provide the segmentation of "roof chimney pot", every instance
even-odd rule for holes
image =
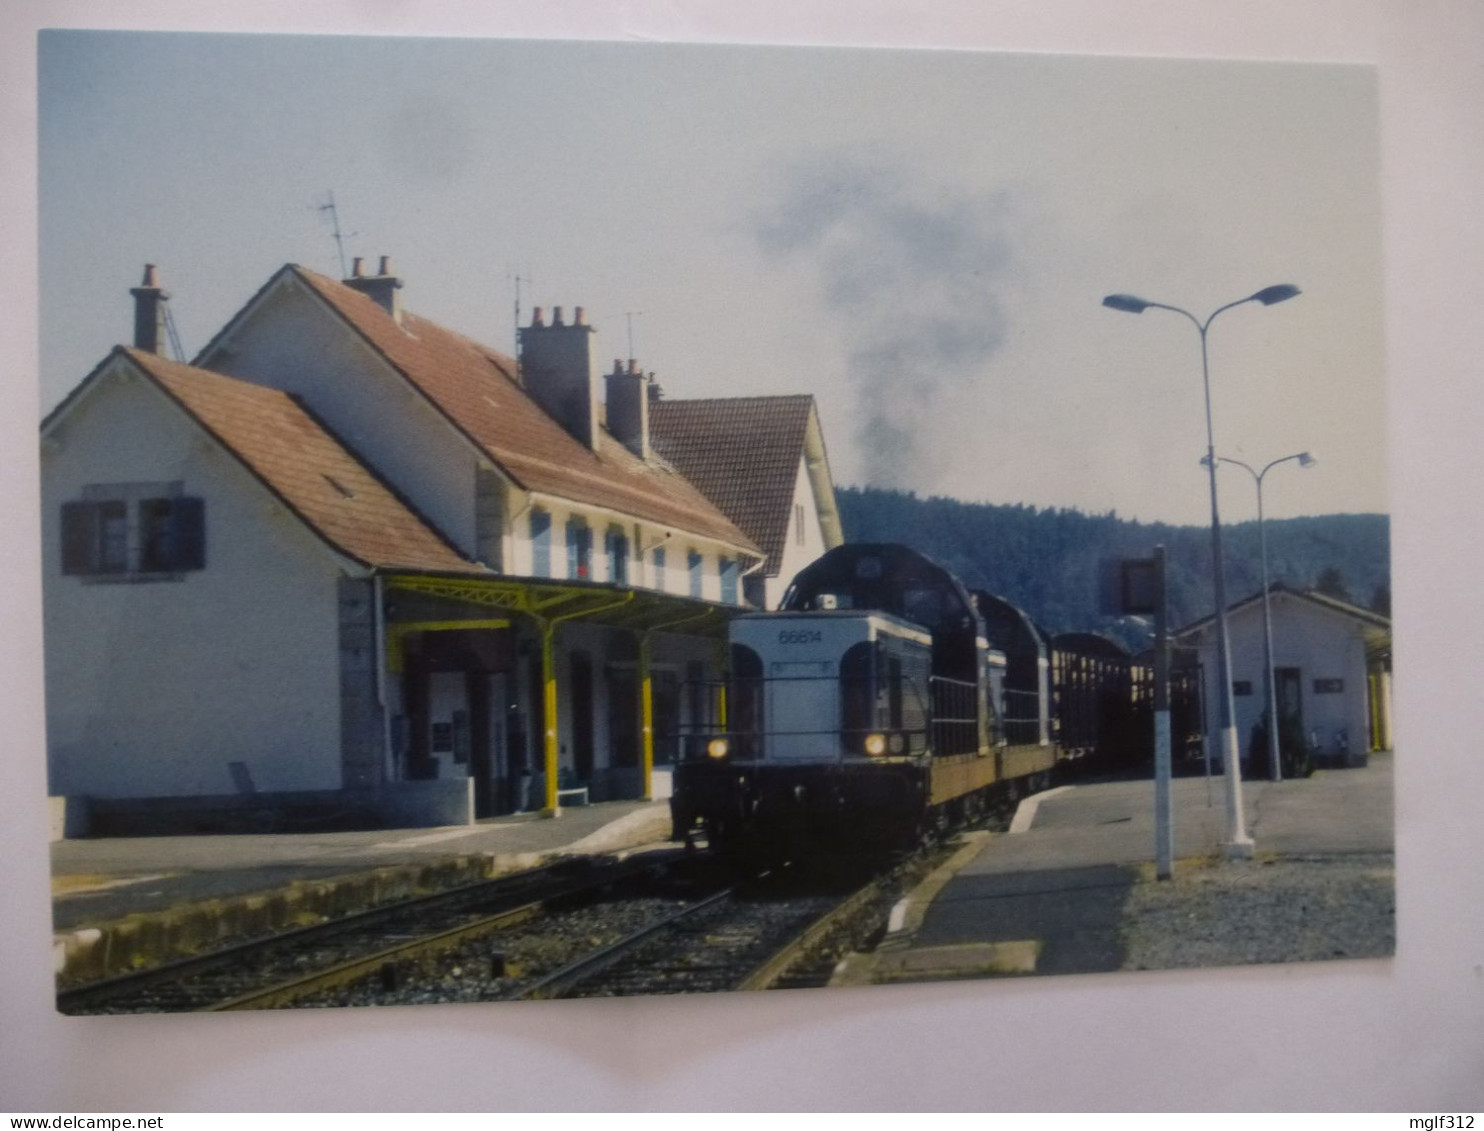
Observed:
[[[348,286],[368,296],[386,311],[400,325],[403,318],[398,293],[403,284],[401,280],[390,273],[390,256],[382,256],[380,260],[380,274],[371,277],[365,274],[363,257],[354,257],[351,277],[342,281]]]
[[[581,326],[585,325],[585,309],[581,306],[574,307],[574,320],[573,324],[576,326]]]
[[[615,371],[607,379],[607,425],[613,436],[638,458],[648,460],[651,455],[649,415],[649,381],[640,370],[636,359],[629,359],[626,366],[615,365]]]
[[[134,348],[159,355],[166,336],[165,313],[165,303],[170,296],[158,286],[158,277],[155,265],[146,263],[141,285],[129,291],[135,300]]]
[[[599,384],[602,377],[592,345],[594,330],[583,322],[583,308],[574,308],[578,320],[570,325],[565,321],[563,307],[550,308],[551,324],[543,324],[541,308],[535,308],[530,326],[520,329],[518,334],[519,364],[523,387],[547,414],[583,444],[595,451],[598,447],[601,435]]]

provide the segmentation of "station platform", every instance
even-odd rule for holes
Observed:
[[[56,970],[64,984],[89,980],[283,927],[526,868],[569,854],[615,854],[664,844],[671,824],[667,803],[613,802],[564,809],[557,820],[524,813],[451,828],[240,836],[190,836],[59,841],[51,846]],[[1153,880],[1154,841],[1153,782],[1144,780],[1080,784],[1047,791],[1024,800],[1007,834],[971,834],[958,854],[895,908],[885,945],[842,972],[838,985],[1007,974],[1088,972],[1118,969],[1120,913],[1132,885]],[[1245,808],[1258,859],[1393,852],[1393,756],[1382,753],[1361,768],[1319,771],[1312,778],[1279,783],[1243,782]],[[1225,826],[1224,780],[1181,778],[1173,783],[1175,854],[1181,863],[1221,858]]]
[[[1066,786],[1025,799],[1007,834],[971,834],[965,847],[895,908],[886,942],[872,955],[858,957],[835,981],[845,985],[997,975],[1103,972],[1122,968],[1124,911],[1133,886],[1154,881],[1154,783],[1147,779]],[[1221,866],[1261,869],[1264,862],[1392,854],[1394,850],[1393,755],[1373,753],[1365,767],[1318,771],[1311,778],[1280,782],[1243,781],[1244,806],[1256,860]],[[1175,779],[1172,796],[1176,875],[1226,859],[1226,798],[1223,777]]]
[[[62,840],[51,845],[55,968],[62,982],[89,980],[289,925],[537,866],[568,854],[616,854],[665,841],[671,826],[667,802],[626,801],[563,808],[557,819],[531,813],[488,819],[469,826],[307,834],[185,836]]]

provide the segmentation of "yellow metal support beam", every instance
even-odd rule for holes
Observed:
[[[558,753],[558,704],[554,654],[555,623],[543,622],[541,626],[542,649],[541,654],[541,669],[543,685],[543,763],[544,785],[543,815],[553,817],[561,815],[558,800]]]
[[[672,632],[698,621],[709,619],[713,614],[713,610],[708,609],[650,627],[638,633],[640,694],[642,795],[645,800],[653,800],[654,736],[652,661],[652,642],[654,634],[661,632]]]
[[[728,731],[728,704],[726,678],[728,667],[728,647],[727,642],[724,638],[718,641],[717,658],[719,678],[717,685],[717,718],[719,729],[723,732]]]
[[[544,736],[544,799],[543,816],[554,818],[561,816],[558,794],[559,753],[558,744],[558,703],[554,643],[556,626],[561,622],[611,610],[628,604],[636,594],[630,590],[625,592],[617,599],[598,606],[592,606],[548,617],[532,612],[542,637],[543,720]],[[590,591],[577,590],[584,595],[590,595]]]
[[[653,781],[654,749],[653,716],[653,696],[651,662],[652,654],[650,634],[646,632],[639,634],[638,672],[639,676],[642,794],[644,801],[654,800]]]

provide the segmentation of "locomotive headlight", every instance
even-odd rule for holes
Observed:
[[[864,745],[865,752],[872,756],[878,756],[886,753],[887,745],[885,735],[878,733],[872,733],[865,738]]]
[[[709,757],[713,759],[721,759],[725,757],[729,750],[729,745],[726,739],[722,738],[715,738],[708,743],[706,750]]]

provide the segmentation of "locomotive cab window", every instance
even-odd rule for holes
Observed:
[[[903,673],[902,662],[900,658],[894,656],[887,658],[886,669],[886,689],[887,709],[885,723],[888,728],[894,731],[900,731],[903,726]]]
[[[904,749],[915,752],[924,749],[928,722],[927,692],[930,676],[930,656],[924,654],[906,656],[901,662],[901,671],[899,695],[899,721],[893,725],[904,734]]]
[[[876,719],[873,673],[876,648],[871,642],[863,641],[850,646],[841,658],[839,669],[839,682],[841,701],[841,738],[846,750],[852,753],[864,753],[864,738],[873,730]]]
[[[736,745],[736,757],[749,758],[758,756],[760,740],[764,730],[764,668],[762,659],[755,650],[745,645],[734,643],[731,648],[729,723]]]
[[[908,620],[927,629],[936,629],[941,623],[944,612],[941,592],[935,589],[907,589],[903,595],[903,616]]]

